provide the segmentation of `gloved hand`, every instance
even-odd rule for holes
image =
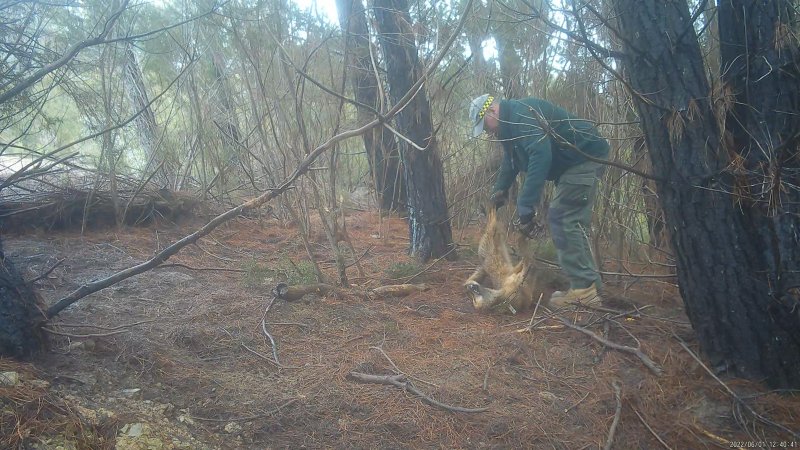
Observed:
[[[544,230],[542,226],[534,219],[535,213],[529,213],[531,214],[518,215],[512,222],[512,224],[518,232],[529,239],[533,239],[542,235]]]
[[[490,201],[492,205],[496,210],[500,208],[506,204],[508,197],[508,191],[495,191],[490,197]]]

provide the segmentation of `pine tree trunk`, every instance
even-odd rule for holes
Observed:
[[[763,379],[774,387],[800,387],[800,315],[797,300],[782,298],[776,292],[769,273],[774,260],[764,248],[765,220],[753,220],[753,216],[764,216],[761,208],[734,192],[734,180],[728,168],[736,149],[725,141],[715,109],[719,105],[709,100],[711,91],[686,0],[616,0],[615,4],[630,85],[646,137],[655,174],[663,179],[657,183],[678,264],[680,287],[688,315],[698,336],[702,349],[715,366],[728,368],[745,377]],[[798,255],[797,239],[781,242],[779,237],[772,245],[783,244],[790,255]],[[785,205],[796,213],[797,205]],[[789,111],[797,115],[796,105]],[[775,221],[778,226],[791,226]]]
[[[30,286],[26,284],[11,260],[5,257],[0,240],[0,357],[13,357],[22,358],[30,355],[42,347],[44,340],[40,327],[45,318],[37,304],[37,298]]]
[[[409,235],[411,242],[410,253],[422,260],[443,256],[452,248],[452,236],[444,188],[443,168],[433,133],[430,107],[424,86],[397,116],[398,129],[408,139],[414,143],[416,147],[401,139],[400,146],[408,198]],[[406,0],[374,0],[376,20],[387,68],[391,97],[396,102],[405,95],[422,74]]]
[[[349,57],[347,63],[352,67],[348,70],[357,102],[379,110],[381,101],[378,80],[370,52],[369,32],[362,0],[337,0],[337,7],[341,26],[346,32]],[[387,211],[403,208],[407,201],[405,187],[402,181],[402,170],[397,143],[392,133],[382,127],[378,127],[362,135],[375,188],[378,195],[380,208]],[[366,123],[373,118],[367,108],[358,108],[358,120],[360,124]]]

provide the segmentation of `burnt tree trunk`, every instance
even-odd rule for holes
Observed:
[[[417,146],[412,145],[404,139],[400,139],[400,148],[404,171],[407,194],[410,246],[410,253],[423,261],[445,255],[452,248],[452,235],[445,194],[443,168],[433,131],[430,106],[424,86],[397,116],[397,125],[400,133]],[[422,75],[422,71],[411,25],[407,0],[374,0],[376,21],[387,69],[391,96],[394,102],[399,101]]]
[[[44,340],[40,327],[45,318],[37,302],[37,298],[30,285],[25,282],[12,261],[5,257],[0,239],[0,357],[14,357],[21,358],[31,355],[42,347]]]
[[[345,63],[351,66],[349,72],[356,102],[380,111],[381,101],[379,83],[370,53],[369,34],[363,0],[337,0],[337,8],[341,27],[345,32],[349,56]],[[403,183],[402,170],[397,142],[391,132],[382,127],[376,127],[362,135],[372,178],[378,197],[380,208],[387,211],[404,208],[407,201],[405,187]],[[360,107],[357,110],[359,123],[363,124],[373,119],[368,108]]]
[[[725,92],[732,101],[725,122],[727,148],[745,170],[736,175],[735,187],[750,207],[745,210],[746,220],[754,237],[758,236],[763,253],[762,262],[772,296],[785,307],[799,309],[800,265],[800,155],[797,148],[800,135],[800,66],[800,49],[794,29],[797,18],[791,1],[756,2],[737,0],[727,0],[718,6],[721,66]]]
[[[788,255],[798,255],[798,238],[782,240],[776,237],[770,244],[772,252],[764,249],[764,236],[769,233],[768,221],[797,234],[796,224],[776,222],[765,217],[763,208],[734,192],[734,165],[737,149],[726,140],[711,94],[699,45],[686,0],[616,0],[615,5],[631,89],[643,126],[655,174],[661,178],[657,185],[677,261],[681,295],[703,351],[718,368],[725,367],[744,377],[762,379],[776,387],[800,387],[800,304],[776,292],[770,272],[775,263],[772,253],[783,244]],[[796,156],[796,144],[785,139],[769,143],[774,148],[785,147]],[[797,214],[797,204],[784,204],[788,212]],[[798,115],[794,104],[787,113]],[[752,77],[744,84],[750,86],[756,80]],[[747,105],[761,109],[763,104]],[[769,88],[781,91],[780,85]]]

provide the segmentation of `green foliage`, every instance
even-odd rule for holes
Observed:
[[[242,280],[244,285],[249,288],[253,288],[262,287],[266,285],[272,285],[280,281],[290,285],[311,284],[317,282],[313,264],[309,261],[303,261],[296,263],[287,257],[283,257],[277,267],[272,268],[265,264],[259,262],[254,259],[244,264],[243,268],[245,272]]]
[[[463,245],[459,246],[458,252],[460,257],[467,260],[474,260],[478,258],[478,242],[474,243],[470,243]]]
[[[535,256],[539,258],[554,262],[557,261],[557,254],[555,246],[551,238],[546,238],[538,240],[529,242],[529,244],[532,248]]]
[[[401,262],[395,263],[386,268],[384,272],[385,276],[389,279],[396,280],[411,277],[423,271],[424,267],[420,264],[413,261]]]
[[[242,281],[247,288],[254,288],[263,286],[268,279],[274,277],[275,272],[264,264],[260,264],[254,259],[244,264],[243,268],[245,273]]]
[[[285,259],[289,267],[282,266],[281,268],[285,277],[285,282],[289,285],[311,284],[317,282],[316,276],[313,264],[309,261],[302,261],[296,264],[288,258]]]

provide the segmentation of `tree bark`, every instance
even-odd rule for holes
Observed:
[[[41,331],[41,326],[45,318],[37,302],[37,298],[31,287],[25,282],[12,261],[5,257],[0,240],[0,356],[21,358],[31,355],[42,347],[45,341]]]
[[[408,199],[410,253],[423,261],[448,254],[452,246],[452,235],[445,194],[443,168],[433,131],[430,107],[424,86],[397,116],[398,130],[415,145],[400,138],[400,147]],[[411,24],[407,0],[375,0],[375,15],[384,57],[386,62],[391,96],[394,102],[399,101],[421,76],[422,72]]]
[[[800,387],[800,306],[796,300],[777,296],[770,272],[776,261],[764,247],[765,215],[759,206],[736,195],[730,163],[735,161],[735,149],[723,135],[722,123],[709,96],[711,92],[697,38],[686,0],[615,0],[616,8],[633,98],[639,112],[655,172],[661,179],[657,184],[676,255],[681,294],[702,349],[718,368],[727,368],[744,377],[762,379],[776,387]],[[786,245],[788,254],[798,255],[797,238],[782,241],[777,237],[770,245]],[[788,144],[796,152],[796,144],[784,140],[771,142],[774,147]],[[783,226],[797,234],[796,225],[772,221],[778,227]],[[796,117],[798,108],[794,104],[788,111]],[[763,108],[768,105],[747,105],[747,108]],[[785,206],[797,213],[797,204]],[[744,84],[749,87],[755,80],[751,78]]]
[[[345,32],[349,54],[349,58],[345,63],[353,67],[348,70],[356,101],[380,111],[381,94],[375,68],[370,55],[370,45],[366,16],[362,0],[337,0],[337,8],[341,27]],[[372,177],[381,209],[389,211],[404,207],[407,201],[405,186],[402,181],[402,169],[398,147],[394,136],[382,126],[362,135]],[[359,124],[368,123],[372,118],[367,108],[359,107],[357,111]]]

